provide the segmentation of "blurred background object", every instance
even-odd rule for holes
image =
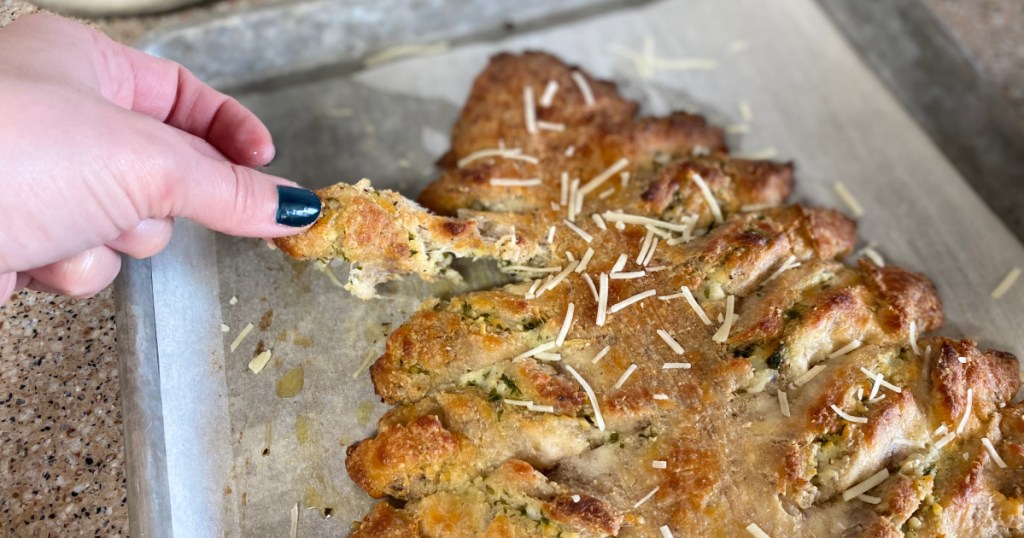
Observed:
[[[157,13],[208,2],[210,0],[37,0],[35,3],[44,8],[58,12],[83,16],[124,16]]]

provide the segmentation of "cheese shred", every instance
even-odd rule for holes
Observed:
[[[845,491],[842,496],[844,501],[848,501],[866,493],[887,479],[889,475],[889,471],[886,468],[881,470],[858,484],[851,487]]]
[[[601,273],[599,279],[599,293],[598,308],[596,316],[596,326],[603,326],[606,320],[609,282],[608,275],[604,273]]]
[[[998,467],[1003,469],[1007,468],[1007,464],[1005,462],[998,453],[995,448],[991,442],[987,437],[983,437],[982,442],[991,457]]]
[[[675,354],[680,355],[684,354],[684,348],[666,331],[662,329],[658,329],[656,332],[661,339],[670,347]]]
[[[566,314],[563,323],[556,339],[556,346],[561,347],[564,343],[573,322],[573,318],[575,310],[575,306],[574,303],[570,302],[567,308]]]
[[[963,433],[968,423],[972,413],[973,395],[973,388],[968,388],[966,396],[967,401],[961,421],[960,421],[956,430],[956,434],[959,435]]]
[[[754,523],[750,523],[745,529],[748,533],[756,538],[772,538],[767,533],[762,530],[759,526]]]
[[[570,374],[579,382],[589,399],[594,413],[595,423],[600,431],[605,431],[605,423],[601,413],[597,397],[592,388],[580,374],[570,365],[566,365],[565,367]]]
[[[634,373],[638,366],[634,363],[632,363],[621,376],[613,386],[614,390],[620,389],[629,378]]]
[[[588,107],[594,105],[595,101],[591,87],[585,77],[578,71],[573,71],[571,77],[582,95],[585,103]]]
[[[551,106],[554,98],[559,88],[558,82],[554,80],[549,80],[547,83],[539,101],[540,108],[547,108]]]
[[[865,417],[860,417],[848,414],[834,404],[830,405],[831,409],[835,412],[841,417],[846,420],[855,423],[867,423],[868,419]]]
[[[690,176],[701,192],[717,225],[723,222],[723,215],[720,207],[704,179],[698,173],[691,173]]]
[[[241,331],[230,345],[230,352],[234,352],[253,329],[254,327],[252,323],[248,323]]]
[[[846,187],[842,182],[835,182],[834,187],[835,191],[842,201],[848,207],[855,217],[862,217],[864,214],[864,210],[859,202]]]
[[[641,301],[657,294],[656,290],[651,289],[634,295],[613,305],[608,309],[608,313],[615,313],[633,304]]]
[[[787,393],[783,391],[779,390],[777,394],[780,407],[781,414],[785,417],[789,418],[791,416],[790,411]]]
[[[734,319],[734,313],[735,296],[729,295],[726,301],[726,311],[723,323],[717,332],[712,336],[712,340],[717,343],[725,343],[728,339],[729,335]]]
[[[1000,299],[1012,288],[1021,274],[1021,269],[1017,267],[1013,267],[995,289],[991,293],[992,299]]]
[[[524,116],[526,129],[529,134],[535,134],[538,130],[537,125],[535,104],[534,101],[534,94],[532,86],[528,85],[523,89]]]

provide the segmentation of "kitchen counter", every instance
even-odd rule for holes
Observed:
[[[123,443],[114,340],[113,298],[110,289],[89,300],[72,300],[31,292],[19,292],[6,306],[0,306],[0,437],[0,535],[34,536],[53,535],[80,535],[127,536]],[[1024,109],[1024,4],[994,0],[921,0],[932,9],[977,62],[978,68],[1009,100]],[[94,24],[120,41],[132,43],[150,30],[168,24],[176,24],[230,10],[269,3],[273,0],[229,0],[168,15],[95,20]],[[0,0],[0,26],[35,8],[22,2]]]

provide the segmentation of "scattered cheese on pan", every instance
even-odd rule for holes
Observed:
[[[865,494],[857,495],[857,499],[871,504],[878,504],[882,501],[880,497],[872,496]]]
[[[490,184],[493,186],[506,187],[533,187],[542,185],[542,180],[538,177],[533,178],[526,178],[522,179],[514,178],[494,178],[490,179]]]
[[[859,348],[863,344],[859,339],[855,339],[844,346],[831,353],[828,357],[830,359],[835,359],[843,356]]]
[[[855,423],[867,423],[868,419],[865,417],[860,417],[851,415],[845,412],[834,404],[830,405],[830,406],[839,416],[848,421]]]
[[[701,176],[699,174],[691,172],[690,176],[701,192],[707,204],[716,224],[723,222],[723,215],[719,205],[708,186]]]
[[[609,282],[608,275],[604,273],[601,273],[599,279],[599,291],[598,310],[596,316],[596,326],[603,326],[606,320]]]
[[[582,276],[591,291],[595,301],[595,303],[600,300],[598,292],[596,287],[592,279],[589,274],[583,272]]]
[[[268,363],[271,358],[272,354],[271,350],[265,350],[252,359],[248,364],[248,368],[255,374],[260,373]]]
[[[593,240],[593,236],[583,230],[579,227],[568,220],[563,220],[563,222],[575,233],[585,241],[583,242],[589,243]]]
[[[654,400],[669,400],[669,396],[667,394],[661,393],[656,393],[652,396]]]
[[[591,361],[592,364],[595,364],[602,360],[610,351],[610,346],[606,346],[600,350]]]
[[[730,330],[734,320],[733,311],[734,313],[735,296],[729,295],[726,300],[726,311],[722,325],[716,333],[712,336],[712,340],[717,343],[725,343],[728,339]]]
[[[232,296],[229,301],[229,304],[232,305],[232,306],[237,304],[238,303],[238,299],[236,296]]]
[[[634,504],[633,509],[635,509],[639,507],[645,503],[653,497],[659,490],[661,486],[657,486],[648,493],[638,501]]]
[[[595,417],[595,422],[601,432],[605,430],[605,424],[596,395],[592,388],[580,374],[570,365],[565,365],[567,370],[581,385],[589,398]]]
[[[610,277],[613,280],[627,280],[641,278],[647,275],[645,271],[634,271],[632,272],[620,272],[611,274]]]
[[[666,469],[667,467],[667,461],[661,460],[653,460],[651,466],[656,469]]]
[[[973,396],[973,388],[968,388],[966,396],[967,401],[962,418],[957,427],[956,432],[959,435],[963,433],[968,423],[972,412]]]
[[[763,286],[769,282],[780,276],[784,272],[793,268],[799,267],[801,263],[796,261],[797,259],[795,255],[790,255],[783,262],[778,269],[763,282],[762,282],[761,286]]]
[[[687,369],[691,368],[691,364],[687,362],[667,362],[663,364],[662,369]]]
[[[556,362],[561,361],[561,356],[559,353],[543,352],[538,352],[532,357],[538,360],[552,362]]]
[[[564,156],[570,158],[574,156],[576,149],[574,145],[569,145],[564,152]]]
[[[843,500],[848,501],[857,497],[869,491],[887,479],[889,475],[889,471],[886,468],[881,470],[863,481],[847,489],[843,494]]]
[[[230,345],[230,351],[233,352],[235,351],[246,337],[253,329],[254,327],[252,323],[248,323],[241,331]]]
[[[582,273],[585,269],[590,261],[595,252],[593,249],[588,247],[587,251],[586,251],[575,270],[576,273]]]
[[[941,449],[955,439],[957,433],[953,432],[949,432],[935,443],[935,449]]]
[[[620,254],[610,271],[612,273],[616,273],[621,271],[624,267],[627,261],[627,254]]]
[[[824,369],[825,369],[826,365],[822,364],[818,364],[810,369],[805,373],[799,377],[794,381],[794,385],[798,387],[802,386],[809,382],[816,376]]]
[[[623,385],[635,371],[637,369],[637,365],[635,363],[631,363],[631,364],[621,376],[613,386],[613,389],[620,389]]]
[[[1014,286],[1021,273],[1021,269],[1017,267],[1013,267],[999,284],[991,293],[991,297],[994,299],[1000,299]]]
[[[525,86],[523,91],[524,113],[525,124],[527,132],[531,134],[537,133],[536,114],[533,89],[531,85]]]
[[[658,329],[656,332],[661,339],[670,347],[675,354],[680,355],[684,354],[684,348],[666,331],[662,329]]]
[[[745,529],[748,533],[756,538],[772,538],[768,534],[761,529],[758,525],[754,523],[750,523]]]
[[[662,525],[659,529],[663,538],[674,538],[674,537],[670,529],[667,525]]]
[[[991,457],[998,467],[1003,469],[1007,468],[1007,464],[1005,462],[1000,456],[991,442],[987,437],[983,437],[982,442]]]
[[[741,116],[744,121],[748,123],[752,121],[754,117],[752,108],[747,101],[744,100],[739,102],[739,108]]]
[[[837,194],[843,202],[848,207],[855,217],[861,217],[865,214],[863,208],[858,201],[846,187],[842,182],[835,182],[834,187]]]
[[[551,341],[537,346],[515,357],[512,361],[516,361],[534,356],[538,353],[549,351],[557,347],[557,343],[555,341]]]
[[[563,323],[556,339],[556,344],[559,348],[563,345],[567,336],[573,321],[574,311],[575,313],[575,307],[574,303],[570,302],[567,308],[566,314]]]
[[[652,296],[656,295],[656,290],[651,289],[634,295],[613,305],[608,309],[608,313],[615,313],[633,304],[641,301]]]
[[[779,390],[777,394],[780,407],[781,414],[785,417],[790,417],[790,411],[787,393],[783,391]]]
[[[771,159],[777,156],[777,150],[773,147],[769,147],[758,150],[747,152],[742,152],[733,155],[736,158],[750,160],[762,160]]]
[[[539,130],[542,130],[556,132],[564,132],[566,128],[565,124],[561,123],[556,123],[544,121],[536,121],[536,125]]]
[[[909,328],[909,343],[915,355],[920,355],[921,353],[917,343],[917,326],[915,321],[911,321]]]
[[[539,101],[540,107],[545,108],[550,107],[559,88],[558,82],[554,80],[549,80],[547,83]]]
[[[289,534],[290,538],[296,538],[297,536],[298,522],[299,506],[297,502],[290,511],[290,529]]]
[[[221,324],[220,327],[221,332],[226,333],[230,331],[230,327],[229,326],[225,324]]]
[[[498,157],[506,159],[523,161],[532,164],[538,164],[540,160],[535,157],[522,154],[520,148],[489,148],[475,151],[457,161],[457,168],[463,168],[469,163],[479,159],[493,157]]]
[[[573,261],[563,270],[554,277],[549,283],[542,287],[542,292],[552,290],[560,283],[571,273],[572,273],[579,264],[579,261]]]
[[[578,71],[572,71],[571,77],[577,86],[583,97],[584,101],[587,106],[592,106],[595,102],[591,87],[585,77]]]
[[[574,503],[578,503],[580,501],[581,497],[579,495],[575,495],[575,494],[571,496],[571,500],[572,499]]]

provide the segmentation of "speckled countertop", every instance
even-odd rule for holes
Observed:
[[[110,289],[89,300],[72,300],[31,292],[18,293],[0,311],[0,492],[0,536],[64,536],[75,535],[122,536],[128,535],[122,431],[114,339],[113,297]],[[1024,3],[1001,0],[924,0],[977,61],[980,72],[994,83],[1010,101],[1024,109]],[[168,15],[97,20],[93,23],[116,39],[130,44],[152,29],[259,4],[274,3],[281,0],[229,0]],[[35,8],[21,1],[0,0],[0,27]]]

